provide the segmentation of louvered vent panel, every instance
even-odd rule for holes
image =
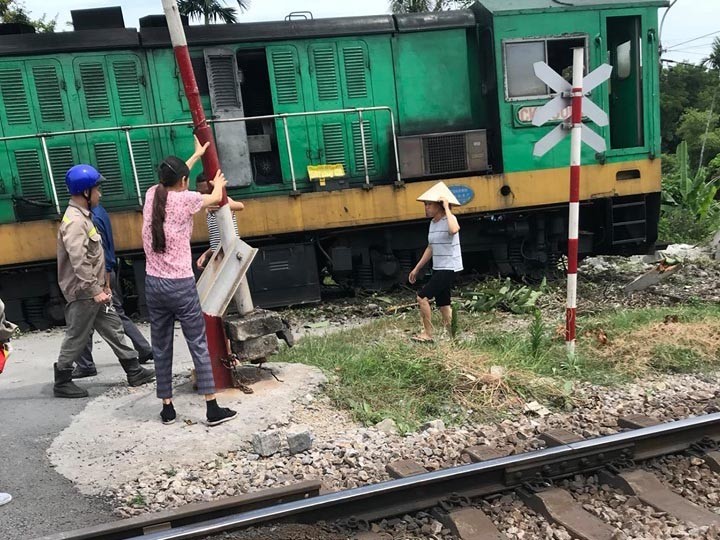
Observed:
[[[108,92],[104,69],[101,63],[84,63],[80,65],[80,71],[81,79],[85,95],[86,104],[89,117],[93,119],[108,118],[111,116]]]
[[[299,101],[299,94],[297,81],[295,61],[293,53],[289,51],[273,51],[271,55],[273,67],[273,73],[275,81],[277,96],[277,100],[279,104],[297,104]]]
[[[360,125],[359,121],[352,122],[352,130],[354,159],[358,172],[365,173],[363,158],[362,143],[362,139],[360,131]],[[363,120],[363,132],[365,143],[365,148],[367,156],[368,171],[375,170],[375,163],[374,146],[370,123],[368,120]]]
[[[468,166],[467,162],[466,141],[464,134],[454,134],[429,137],[423,138],[424,151],[429,168],[429,172],[432,174],[467,170]]]
[[[0,92],[6,113],[8,125],[21,125],[31,123],[31,118],[26,90],[21,70],[17,69],[4,69],[0,70]]]
[[[106,180],[103,184],[102,188],[104,196],[115,197],[122,197],[125,193],[123,185],[122,176],[117,147],[115,143],[98,143],[94,145],[97,170],[98,169]]]
[[[56,191],[61,201],[67,193],[67,188],[65,182],[65,176],[67,172],[75,163],[72,150],[69,146],[50,148],[48,150]]]
[[[339,95],[336,63],[334,50],[330,48],[325,48],[321,49],[314,49],[313,55],[318,96],[319,101],[333,101],[338,100]]]
[[[348,47],[343,49],[343,57],[345,72],[348,97],[352,99],[363,98],[368,98],[366,71],[366,65],[365,52],[362,47]]]
[[[142,196],[144,197],[145,193],[157,180],[155,167],[153,165],[152,155],[150,149],[150,143],[146,140],[132,141],[135,162]]]
[[[240,106],[233,57],[226,55],[209,55],[210,69],[209,77],[211,90],[214,98],[214,104],[216,108],[239,108]]]
[[[129,60],[113,61],[113,72],[115,77],[121,112],[122,116],[144,116],[144,111],[139,76],[136,62]]]
[[[22,194],[25,198],[44,202],[50,200],[49,194],[45,185],[43,172],[41,166],[39,152],[36,150],[16,150],[14,153]]]
[[[339,123],[329,123],[323,124],[322,129],[324,146],[325,164],[342,164],[347,172],[347,165],[345,155],[345,148],[343,132],[343,125]]]
[[[39,105],[42,122],[46,123],[65,122],[65,114],[62,99],[60,82],[55,65],[38,65],[32,67],[35,89]]]

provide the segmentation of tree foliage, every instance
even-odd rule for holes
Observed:
[[[234,7],[226,6],[224,0],[178,0],[178,7],[181,14],[188,16],[191,20],[195,19],[202,20],[205,25],[219,21],[228,24],[237,22],[237,11]],[[249,4],[249,0],[237,0],[238,8],[241,11],[247,11]]]
[[[0,22],[5,23],[15,23],[26,24],[34,27],[36,31],[41,33],[54,32],[57,24],[57,15],[50,20],[45,13],[38,19],[32,19],[28,13],[23,2],[16,0],[0,0]]]
[[[396,14],[430,12],[435,12],[465,7],[475,0],[391,0],[390,5],[391,11]]]

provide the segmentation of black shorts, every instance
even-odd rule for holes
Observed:
[[[434,298],[438,307],[442,307],[451,305],[451,290],[453,285],[455,272],[451,270],[438,270],[433,272],[430,281],[417,293],[418,297],[430,299]]]

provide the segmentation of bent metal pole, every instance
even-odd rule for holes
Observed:
[[[196,135],[202,144],[210,143],[202,159],[204,172],[208,178],[213,178],[219,168],[219,160],[212,132],[206,119],[192,65],[185,35],[178,7],[176,0],[162,0],[163,7],[176,60],[184,88],[185,94],[189,104]],[[216,388],[220,389],[232,387],[232,381],[230,372],[223,364],[222,359],[228,356],[227,341],[223,325],[222,318],[204,314],[209,354]],[[220,207],[227,205],[227,195],[224,187]]]
[[[572,92],[572,112],[570,185],[569,206],[568,239],[567,299],[565,336],[568,355],[575,355],[576,328],[578,248],[579,228],[579,205],[581,161],[583,77],[584,69],[584,48],[574,48],[573,53]]]

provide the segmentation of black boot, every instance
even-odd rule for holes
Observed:
[[[59,370],[56,362],[54,365],[54,386],[53,391],[55,397],[70,398],[83,398],[89,395],[87,391],[79,387],[72,382],[72,369]]]
[[[82,368],[80,366],[76,366],[72,372],[72,378],[75,379],[90,377],[97,375],[97,370],[94,366],[88,369]]]
[[[155,379],[155,374],[154,370],[140,367],[137,357],[133,359],[120,359],[120,362],[127,375],[128,384],[133,387],[142,385],[152,381]]]
[[[215,399],[206,402],[207,410],[207,424],[210,426],[214,426],[231,420],[237,416],[237,412],[228,408],[223,408],[219,407]]]

